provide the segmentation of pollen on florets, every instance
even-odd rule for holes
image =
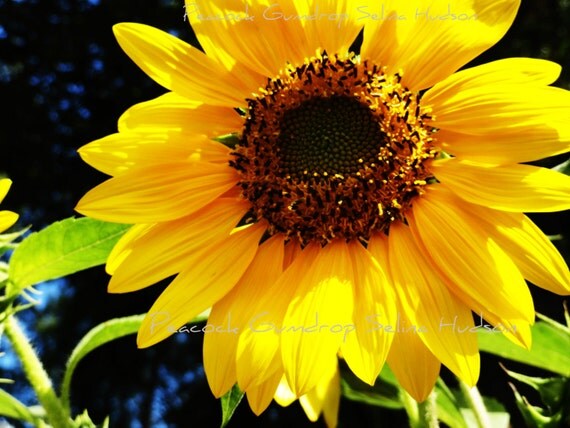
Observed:
[[[333,239],[357,240],[366,243],[374,231],[387,231],[391,222],[397,219],[403,220],[414,198],[422,194],[422,189],[430,179],[429,163],[437,154],[431,129],[424,121],[431,118],[429,109],[420,105],[420,95],[410,91],[401,84],[401,73],[387,74],[384,68],[353,56],[342,58],[322,53],[298,67],[289,66],[248,101],[244,128],[230,164],[238,171],[242,196],[251,202],[253,216],[269,221],[269,234],[281,233],[299,240],[302,245],[315,241],[324,246]]]

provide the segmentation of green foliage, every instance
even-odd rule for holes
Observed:
[[[543,403],[550,409],[554,411],[560,410],[568,397],[567,396],[570,386],[570,379],[559,377],[547,378],[531,377],[504,369],[508,375],[514,379],[529,386],[538,392]]]
[[[25,233],[28,229],[26,228],[16,232],[4,234],[0,234],[0,257],[7,251],[15,248],[15,244],[13,244],[14,241]]]
[[[564,162],[552,168],[554,170],[562,173],[568,175],[570,175],[570,159],[569,159]]]
[[[548,408],[544,409],[536,406],[531,405],[525,397],[521,395],[515,387],[511,384],[515,397],[516,403],[528,427],[547,428],[559,428],[568,427],[570,424],[570,416],[567,408],[561,407],[558,410],[554,411]],[[560,399],[567,407],[567,403],[570,398],[569,389],[570,384],[566,378],[566,385],[562,395],[561,394]]]
[[[481,350],[501,357],[550,371],[566,377],[570,377],[570,354],[568,351],[570,348],[570,329],[559,324],[558,327],[549,322],[543,321],[539,321],[532,328],[532,338],[533,342],[530,350],[527,350],[511,342],[502,335],[495,332],[480,331],[478,336],[479,342],[479,346]]]
[[[401,400],[398,383],[394,375],[386,364],[381,373],[374,386],[369,386],[356,377],[351,370],[343,370],[341,380],[341,391],[343,396],[350,400],[359,402],[374,406],[382,407],[390,409],[403,409],[404,405]]]
[[[11,287],[7,295],[14,295],[24,288],[40,282],[58,278],[104,263],[110,251],[118,240],[128,229],[128,225],[108,223],[88,218],[69,218],[53,224],[39,232],[33,233],[20,243],[11,257],[9,271],[9,283]]]
[[[231,419],[234,413],[244,396],[244,392],[242,392],[236,384],[228,393],[221,397],[222,417],[221,428],[225,428]]]
[[[528,376],[504,369],[508,375],[514,379],[529,386],[538,393],[545,408],[535,406],[530,404],[526,397],[520,394],[516,387],[512,385],[516,403],[525,421],[528,426],[543,428],[554,428],[570,426],[570,409],[567,405],[570,401],[570,356],[567,352],[570,348],[570,328],[541,315],[537,315],[541,320],[532,328],[533,338],[533,344],[530,351],[525,350],[505,340],[503,336],[484,334],[479,336],[481,348],[496,355],[543,369],[562,375],[562,377],[541,378]],[[568,323],[568,313],[565,307],[565,317]]]
[[[488,411],[489,428],[507,428],[511,427],[510,422],[510,416],[507,412],[503,410],[504,411]],[[475,415],[472,409],[462,408],[461,411],[462,419],[466,427],[478,427],[478,423]],[[449,426],[454,427],[453,424]]]
[[[369,405],[395,410],[407,409],[405,405],[405,392],[399,385],[392,371],[385,365],[374,386],[370,387],[361,381],[349,370],[343,371],[341,383],[343,397]],[[469,428],[477,426],[473,412],[465,401],[462,394],[459,390],[449,388],[440,377],[435,385],[436,409],[439,420],[451,428]],[[494,400],[486,399],[485,403],[489,412],[488,416],[492,424],[492,428],[508,428],[510,420],[509,415],[501,404]]]
[[[77,416],[73,422],[73,428],[109,428],[109,417],[105,418],[105,419],[101,425],[97,425],[93,423],[89,415],[87,409],[81,414],[77,415]]]
[[[229,134],[214,138],[217,141],[221,143],[230,148],[234,149],[237,145],[239,142],[239,138],[237,134]]]
[[[71,380],[76,367],[81,360],[88,354],[99,347],[114,340],[137,332],[144,318],[144,315],[136,315],[128,317],[109,320],[95,327],[86,334],[74,349],[68,361],[62,383],[62,391],[61,395],[65,407],[69,410],[69,396]]]
[[[458,396],[459,394],[455,391],[453,391],[439,378],[436,385],[436,401],[439,419],[451,428],[468,428],[468,427],[463,417],[461,409],[461,400]]]
[[[136,333],[139,329],[142,322],[146,314],[137,315],[109,320],[91,329],[81,340],[73,350],[68,360],[61,387],[61,398],[66,409],[69,410],[70,406],[70,391],[71,381],[76,368],[79,363],[83,358],[96,349],[114,340]],[[204,321],[206,317],[202,314],[190,322],[195,323]]]
[[[526,397],[522,396],[514,385],[511,385],[514,393],[517,405],[528,425],[547,428],[561,427],[570,426],[570,409],[567,404],[570,402],[570,378],[566,377],[552,377],[548,378],[532,377],[504,369],[511,378],[529,386],[539,394],[542,404],[546,407],[542,408],[530,404]]]
[[[0,388],[0,415],[3,416],[23,421],[31,423],[37,423],[38,417],[28,407],[12,396]]]

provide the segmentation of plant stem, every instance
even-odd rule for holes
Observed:
[[[460,388],[464,396],[467,403],[474,414],[477,424],[479,428],[487,428],[491,427],[489,416],[481,395],[476,387],[471,388],[461,380],[459,381]]]
[[[419,425],[419,413],[418,404],[405,390],[401,389],[400,392],[402,402],[407,413],[409,419],[409,423],[411,428],[418,427]]]
[[[35,391],[39,401],[46,412],[49,423],[55,427],[66,427],[71,426],[71,422],[54,391],[52,387],[52,383],[42,364],[37,355],[13,314],[6,317],[5,326],[5,332],[12,345],[14,351],[20,359],[24,372],[28,380]]]
[[[428,428],[438,428],[439,426],[437,412],[436,396],[436,392],[435,387],[424,402],[418,404],[419,411],[420,415],[420,420],[423,421],[424,426]]]
[[[402,400],[409,418],[410,428],[438,428],[439,426],[437,415],[436,396],[435,388],[425,401],[421,403],[416,402],[408,393],[402,390]]]

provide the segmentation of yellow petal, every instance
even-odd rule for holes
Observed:
[[[373,385],[383,366],[393,337],[393,333],[388,333],[379,325],[394,325],[396,320],[396,303],[393,288],[384,269],[374,257],[357,242],[349,244],[355,279],[355,302],[353,318],[354,332],[349,332],[343,340],[341,347],[343,356],[348,365],[357,376],[368,384]]]
[[[338,370],[336,370],[334,376],[329,383],[326,394],[324,399],[323,408],[323,412],[324,418],[328,428],[333,428],[337,426],[340,401],[341,396],[340,377]]]
[[[118,176],[110,179],[91,190],[80,201],[75,209],[84,215],[111,222],[124,223],[152,223],[172,220],[186,216],[200,209],[234,186],[238,180],[235,170],[226,165],[187,161],[174,161],[137,168],[133,168]]]
[[[302,248],[296,240],[290,240],[285,247],[284,261],[283,268],[284,270],[288,268],[296,257],[302,253]]]
[[[439,186],[430,186],[427,193],[414,203],[413,212],[408,218],[414,236],[427,248],[435,266],[449,279],[448,286],[458,296],[458,290],[471,297],[472,302],[466,302],[475,313],[483,310],[496,314],[507,320],[525,320],[528,324],[534,321],[534,308],[532,298],[522,275],[510,257],[491,239],[487,235],[483,224],[468,212],[469,207]]]
[[[228,295],[214,305],[210,313],[205,329],[203,348],[203,363],[208,383],[213,394],[217,398],[221,397],[229,391],[237,381],[235,365],[236,346],[240,328],[239,321],[233,319],[230,312],[233,305],[232,298]]]
[[[360,2],[353,0],[299,0],[282,5],[286,16],[299,17],[307,40],[307,55],[311,55],[319,48],[326,51],[330,54],[336,53],[345,54],[358,35],[363,26],[364,22],[358,20],[356,14],[356,7],[360,6]]]
[[[463,381],[472,386],[476,384],[479,374],[479,357],[476,332],[470,309],[462,302],[449,292],[444,282],[428,257],[429,252],[416,242],[407,226],[399,223],[391,225],[389,239],[390,264],[395,289],[404,312],[412,324],[418,328],[420,338],[436,357]]]
[[[276,234],[260,246],[255,257],[237,284],[226,296],[214,305],[208,320],[208,325],[212,326],[205,334],[203,350],[204,358],[204,367],[210,388],[216,397],[224,395],[237,382],[236,367],[236,353],[239,335],[245,328],[250,317],[254,315],[254,303],[264,295],[271,284],[278,278],[282,271],[284,238]],[[263,396],[269,395],[269,404],[281,377],[279,373],[273,391],[269,392],[262,388],[257,392]]]
[[[184,270],[189,263],[194,260],[203,248],[217,245],[228,238],[231,232],[248,210],[248,205],[245,201],[228,198],[220,198],[192,215],[178,220],[153,225],[149,227],[139,226],[120,244],[120,248],[111,260],[114,268],[113,276],[109,284],[109,292],[120,293],[134,291],[147,286]]]
[[[450,282],[446,282],[448,286],[456,296],[475,312],[475,327],[480,330],[492,332],[490,334],[497,334],[501,333],[514,343],[530,350],[532,338],[530,328],[532,323],[522,317],[510,314],[506,316],[501,313],[497,313],[482,304],[461,288],[456,286]]]
[[[350,254],[345,242],[333,242],[322,248],[306,248],[303,252],[314,251],[318,252],[313,264],[304,266],[304,273],[296,284],[292,282],[288,285],[297,288],[283,320],[281,343],[283,363],[289,384],[298,397],[303,395],[315,387],[326,372],[325,361],[336,355],[348,326],[352,326],[353,300],[353,274],[350,262]],[[304,257],[298,257],[289,268],[304,262]]]
[[[253,412],[259,416],[270,404],[276,391],[282,377],[282,372],[277,372],[260,384],[258,385],[251,386],[246,392],[248,402]]]
[[[337,365],[336,356],[334,358],[334,364],[331,364],[332,370],[323,377],[317,386],[306,394],[300,397],[299,401],[310,421],[315,422],[319,419],[320,414],[325,410],[325,417],[328,427],[335,427],[338,417],[338,410],[340,398],[340,378]]]
[[[558,294],[565,295],[570,294],[570,272],[563,258],[547,236],[526,216],[520,213],[512,213],[497,211],[478,206],[472,206],[468,210],[478,217],[486,228],[486,232],[514,261],[526,279],[538,286]]]
[[[128,109],[119,119],[118,127],[120,132],[152,132],[156,130],[178,130],[190,134],[204,134],[213,137],[239,131],[243,125],[243,120],[233,108],[205,104],[200,101],[191,100],[176,93],[170,92],[149,101],[136,104]]]
[[[417,334],[412,331],[410,321],[406,319],[404,315],[400,314],[401,331],[397,332],[394,338],[387,358],[387,362],[397,378],[400,384],[416,401],[421,402],[425,400],[432,390],[439,375],[440,367],[440,362],[427,348]]]
[[[558,294],[565,295],[570,294],[570,272],[564,260],[552,243],[528,217],[523,216],[520,227],[513,227],[503,222],[497,224],[498,231],[510,242],[503,241],[497,237],[497,241],[513,259],[525,277],[534,284]]]
[[[466,89],[470,90],[487,85],[505,85],[516,84],[540,86],[546,86],[557,80],[561,72],[561,66],[551,61],[529,58],[507,58],[468,68],[455,73],[426,92],[424,100],[428,104],[443,102],[451,95],[455,95]]]
[[[138,66],[155,81],[166,88],[189,98],[202,100],[208,104],[232,107],[240,106],[245,104],[245,98],[249,95],[250,91],[242,85],[239,79],[231,74],[217,62],[202,52],[170,34],[146,25],[133,23],[122,23],[114,26],[113,31],[121,47]]]
[[[473,301],[461,291],[457,291],[458,296],[468,305],[473,308],[480,307],[476,312],[476,316],[475,325],[478,329],[489,332],[492,334],[497,334],[501,333],[510,340],[517,345],[530,350],[532,342],[531,325],[526,319],[510,317],[508,319],[482,307],[480,303]]]
[[[445,0],[434,0],[427,2],[420,0],[401,2],[394,0],[379,2],[371,1],[357,8],[365,25],[365,37],[361,53],[364,58],[370,58],[382,64],[392,65],[391,71],[397,71],[400,67],[404,72],[404,84],[414,90],[427,88],[444,79],[499,41],[511,25],[521,2],[517,0],[460,0],[452,2]]]
[[[4,210],[0,212],[0,232],[3,232],[14,224],[15,224],[19,217],[19,215],[13,212]]]
[[[461,198],[469,202],[499,210],[519,212],[547,212],[564,210],[570,208],[570,177],[561,173],[549,169],[527,165],[505,165],[499,166],[458,160],[453,158],[435,161],[432,165],[433,171],[439,181]]]
[[[4,231],[10,227],[16,222],[19,217],[19,215],[13,212],[4,210],[0,212],[0,233]],[[2,202],[9,190],[12,184],[12,180],[5,178],[0,179],[0,202]]]
[[[413,22],[408,18],[414,16],[418,5],[417,1],[405,2],[394,0],[387,0],[380,3],[373,0],[369,0],[360,4],[356,7],[357,19],[365,24],[361,56],[383,65],[398,69],[395,61],[399,56],[398,49],[403,49],[403,43],[410,35],[413,29]]]
[[[0,201],[1,203],[7,194],[12,184],[12,180],[11,180],[7,178],[2,178],[4,179],[0,179]]]
[[[296,64],[302,63],[305,56],[313,54],[306,49],[306,41],[299,19],[285,19],[283,7],[278,3],[267,0],[251,0],[246,3],[235,0],[219,2],[198,2],[186,0],[186,14],[199,41],[207,54],[214,57],[229,69],[235,68],[236,63],[245,65],[259,76],[273,77],[289,62]],[[265,84],[267,80],[260,80],[258,86]],[[288,2],[284,2],[286,6],[292,7]]]
[[[154,225],[150,224],[139,224],[131,227],[119,240],[115,245],[109,254],[105,268],[108,274],[113,275],[117,269],[133,251],[134,243],[140,239],[150,230],[151,230]]]
[[[473,310],[476,316],[475,323],[476,328],[490,331],[494,334],[501,333],[514,343],[527,349],[530,349],[531,343],[531,333],[530,326],[535,319],[532,315],[530,321],[528,315],[522,316],[505,309],[508,306],[495,305],[490,308],[486,301],[478,298],[478,294],[469,289],[469,287],[462,287],[455,284],[446,277],[442,277],[445,281],[449,289],[467,306]],[[471,213],[478,209],[483,208],[471,205],[463,212],[467,216],[466,212]],[[522,290],[523,295],[521,295],[528,306],[528,295],[527,290]],[[488,221],[493,221],[490,214]],[[483,228],[483,222],[478,226]],[[485,230],[484,234],[488,234]]]
[[[247,390],[253,385],[265,381],[277,370],[283,371],[280,350],[281,335],[280,330],[288,307],[296,291],[295,285],[302,281],[307,271],[307,266],[313,265],[318,252],[310,246],[302,253],[304,257],[298,257],[269,288],[263,297],[254,303],[253,316],[249,321],[247,326],[240,336],[237,353],[237,370],[238,384],[242,390]],[[285,248],[292,246],[291,241]]]
[[[276,402],[283,407],[286,407],[293,403],[297,398],[289,386],[286,377],[283,375],[274,396]]]
[[[554,87],[539,85],[534,81],[524,83],[516,80],[516,73],[512,83],[506,83],[492,74],[454,82],[453,77],[437,85],[426,93],[422,99],[422,105],[431,105],[436,119],[437,127],[451,131],[479,135],[510,132],[523,132],[534,127],[542,127],[567,121],[570,111],[570,91]]]
[[[222,144],[211,140],[202,135],[189,135],[158,130],[155,134],[127,132],[112,134],[83,146],[78,151],[84,161],[100,171],[112,176],[115,176],[135,167],[149,167],[161,163],[168,163],[174,160],[186,160],[223,164],[227,164],[230,158],[230,149]]]
[[[492,164],[508,164],[528,162],[563,153],[570,151],[570,127],[567,122],[555,122],[549,121],[548,124],[539,125],[517,132],[493,132],[487,135],[474,135],[440,129],[435,135],[438,142],[446,152],[451,154],[460,159]]]
[[[230,291],[240,278],[255,256],[260,239],[266,228],[262,223],[258,223],[231,235],[225,240],[212,247],[207,247],[195,255],[194,259],[188,261],[186,269],[177,276],[156,301],[149,311],[140,328],[137,339],[138,347],[147,347],[157,343],[173,334],[177,329],[214,304]]]

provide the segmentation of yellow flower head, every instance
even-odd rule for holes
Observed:
[[[139,67],[170,92],[132,107],[119,119],[119,131],[79,149],[84,161],[113,177],[86,194],[77,207],[80,213],[104,220],[135,224],[113,250],[107,265],[111,292],[131,292],[176,275],[150,310],[137,339],[142,348],[167,338],[199,313],[211,307],[204,343],[204,365],[212,391],[220,397],[237,382],[257,414],[265,409],[275,394],[280,404],[299,397],[311,420],[324,411],[328,423],[334,426],[338,402],[337,356],[340,352],[353,373],[372,385],[386,360],[408,393],[420,401],[426,398],[438,375],[441,362],[469,385],[476,384],[480,366],[475,327],[486,322],[528,348],[535,309],[525,280],[562,295],[570,291],[570,272],[555,247],[523,212],[546,212],[570,209],[570,176],[522,163],[570,151],[570,92],[549,85],[557,79],[561,67],[544,59],[512,58],[456,71],[497,42],[509,28],[521,3],[517,0],[408,1],[298,0],[190,1],[185,12],[204,52],[164,32],[142,24],[124,23],[113,27],[120,45]],[[363,29],[362,45],[354,43]]]
[[[18,219],[18,214],[10,211],[2,210],[0,213],[0,233],[3,232],[13,225]],[[0,180],[0,203],[4,199],[8,192],[11,186],[12,182],[10,179],[5,178]]]

